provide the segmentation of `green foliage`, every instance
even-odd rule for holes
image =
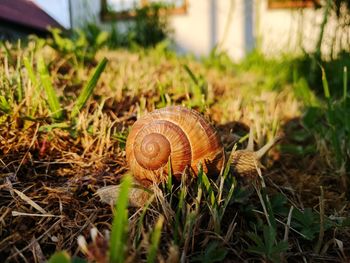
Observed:
[[[119,146],[121,149],[125,149],[126,145],[126,143],[128,132],[126,131],[120,131],[122,132],[117,132],[111,136],[119,142]]]
[[[343,73],[343,70],[345,66],[349,65],[350,61],[350,54],[347,52],[340,52],[334,59],[328,60],[317,58],[313,55],[306,54],[294,60],[295,70],[297,71],[297,75],[301,78],[304,78],[307,82],[310,89],[314,91],[318,96],[324,95],[324,77],[326,74],[328,86],[331,88],[333,98],[340,98],[343,94],[343,90],[344,78],[340,76],[346,75],[346,84],[349,85],[349,72]]]
[[[8,102],[5,97],[0,95],[0,111],[4,111],[2,112],[9,114],[11,112],[11,108],[9,103]]]
[[[156,262],[156,260],[157,252],[161,236],[161,233],[164,221],[164,217],[161,215],[158,219],[156,223],[153,231],[151,235],[151,245],[150,245],[147,257],[147,263],[151,263]]]
[[[259,77],[255,81],[255,86],[250,89],[252,93],[257,90],[279,89],[287,85],[292,85],[295,96],[305,105],[305,111],[301,120],[306,130],[297,129],[290,134],[295,144],[284,144],[280,147],[282,151],[302,156],[314,154],[318,151],[322,150],[331,161],[338,174],[349,177],[348,173],[350,165],[350,154],[348,149],[350,149],[350,125],[347,117],[350,113],[349,99],[347,91],[349,83],[348,72],[344,67],[349,61],[349,53],[340,53],[338,58],[330,61],[317,61],[315,57],[310,55],[306,55],[299,57],[292,57],[284,56],[278,59],[268,59],[258,51],[253,51],[244,61],[237,66],[238,72],[255,72]],[[311,138],[315,138],[317,144],[310,144]],[[323,145],[329,145],[328,149],[319,149]],[[319,65],[312,71],[313,64]],[[321,92],[324,94],[321,98]]]
[[[43,56],[34,49],[30,49],[28,56],[19,52],[15,65],[9,63],[9,59],[7,56],[14,56],[9,51],[6,58],[7,63],[5,67],[14,74],[10,74],[2,75],[2,71],[0,71],[0,76],[3,83],[3,87],[0,91],[0,111],[8,115],[15,113],[24,123],[31,122],[40,122],[39,131],[49,131],[56,128],[69,129],[73,134],[75,131],[76,117],[80,111],[86,104],[88,100],[91,96],[102,73],[107,63],[107,59],[102,60],[82,90],[76,101],[70,101],[73,107],[67,107],[63,97],[59,96],[58,89],[55,87],[51,69],[52,64],[46,65]],[[42,47],[41,39],[35,39],[35,43]],[[72,109],[71,113],[69,109]]]
[[[303,123],[306,128],[313,133],[317,140],[324,142],[330,147],[327,150],[334,166],[337,168],[337,173],[343,176],[349,177],[348,171],[350,166],[350,155],[349,151],[350,147],[350,122],[348,117],[350,113],[349,99],[347,96],[347,77],[343,77],[343,94],[342,99],[336,99],[331,94],[325,71],[322,69],[323,74],[322,81],[323,79],[324,94],[326,103],[318,106],[308,107],[303,118]],[[343,74],[348,74],[345,70]]]
[[[136,248],[138,249],[141,243],[141,236],[143,229],[143,225],[146,214],[147,213],[152,201],[154,200],[154,198],[150,198],[143,208],[142,211],[142,212],[138,220],[136,232],[135,238],[133,243]]]
[[[271,209],[275,215],[279,215],[285,217],[288,215],[288,209],[287,207],[288,201],[285,195],[281,194],[274,194],[269,200]]]
[[[344,83],[344,78],[348,86],[349,83],[349,71],[343,72],[344,66],[349,65],[350,61],[350,54],[347,52],[338,53],[338,57],[331,60],[322,60],[316,57],[312,54],[304,54],[300,56],[295,56],[288,54],[284,54],[277,58],[268,58],[258,50],[253,50],[243,61],[237,64],[225,63],[227,71],[229,69],[239,74],[250,73],[255,72],[254,80],[257,90],[280,90],[287,85],[293,85],[296,96],[304,101],[308,105],[314,105],[318,103],[316,95],[320,95],[324,94],[323,87],[324,76],[327,75],[327,82],[332,91],[334,99],[343,95]],[[208,57],[212,59],[207,60],[207,65],[215,66],[215,60],[221,60],[225,61],[222,54],[217,52],[218,56],[212,55]],[[341,73],[344,77],[340,77]]]
[[[314,211],[310,208],[306,208],[303,210],[293,207],[291,215],[291,222],[290,226],[293,230],[296,233],[300,236],[306,241],[309,241],[309,245],[314,245],[315,239],[320,235],[320,231],[325,231],[329,230],[333,227],[337,226],[341,226],[344,222],[336,222],[323,215],[321,216],[318,212]],[[273,218],[279,217],[282,218],[288,218],[290,210],[288,207],[289,205],[285,196],[281,194],[277,194],[268,199],[266,197],[264,203],[266,206],[268,211],[269,219],[270,223]],[[254,237],[254,241],[259,248],[259,252],[265,251],[266,256],[269,252],[271,248],[270,246],[265,244],[271,240],[265,238],[266,233],[272,231],[271,236],[276,235],[278,228],[277,222],[273,221],[276,223],[270,225],[274,230],[269,229],[265,229],[266,226],[264,226],[264,236],[265,240],[263,243],[266,245],[262,246],[262,239],[256,236],[257,234],[253,234]],[[323,229],[321,230],[320,222],[323,222]],[[260,223],[257,224],[259,230],[262,227]],[[250,239],[252,237],[250,233]],[[258,250],[254,251],[258,253]],[[320,219],[323,216],[322,220]]]
[[[293,210],[293,219],[292,224],[303,236],[305,238],[312,241],[313,240],[317,237],[320,231],[320,223],[319,216],[317,213],[313,212],[311,208],[307,208],[303,211],[296,209]]]
[[[60,103],[58,97],[54,88],[51,82],[50,76],[48,70],[44,61],[43,58],[39,58],[38,63],[38,71],[39,73],[42,86],[43,86],[47,96],[47,100],[53,119],[57,121],[62,120],[63,116],[63,111],[60,105]]]
[[[47,100],[54,122],[62,122],[64,119],[63,110],[60,104],[58,97],[54,88],[51,82],[50,76],[46,67],[45,63],[41,57],[38,62],[38,69],[40,77],[41,82],[47,95]],[[70,120],[75,124],[75,118],[79,112],[85,105],[87,101],[92,94],[94,89],[96,86],[97,82],[101,75],[107,63],[107,59],[105,57],[98,65],[86,85],[83,89],[73,106],[70,116]]]
[[[234,235],[227,236],[228,224],[238,222],[248,228],[254,225],[257,229],[247,235],[252,241],[247,252],[260,255],[266,260],[277,262],[281,261],[281,256],[288,248],[288,243],[281,239],[282,228],[280,222],[287,222],[290,205],[285,195],[280,194],[269,197],[265,186],[258,193],[263,212],[256,210],[259,205],[251,201],[249,191],[238,187],[236,180],[230,173],[230,163],[227,163],[223,174],[216,178],[208,177],[200,165],[197,178],[188,177],[184,174],[180,183],[173,180],[170,159],[168,165],[168,180],[161,188],[156,204],[149,202],[134,217],[136,222],[134,231],[128,231],[128,190],[131,186],[131,179],[124,178],[113,218],[109,255],[111,262],[122,262],[126,260],[126,246],[131,246],[149,262],[155,262],[163,249],[159,249],[162,241],[168,239],[181,250],[183,256],[195,262],[221,262],[232,252],[229,247]],[[326,67],[319,81],[323,85],[326,104],[319,99],[312,90],[306,73],[300,71],[299,60],[286,56],[282,65],[278,59],[267,59],[258,52],[252,53],[246,60],[239,64],[234,64],[226,54],[213,50],[212,54],[203,60],[207,68],[212,67],[226,73],[230,72],[243,76],[250,73],[255,79],[250,83],[254,89],[249,89],[252,93],[269,90],[280,90],[287,85],[292,85],[295,96],[306,105],[306,111],[303,117],[303,124],[306,129],[300,129],[292,133],[290,137],[297,145],[283,145],[282,151],[302,156],[317,153],[316,145],[309,143],[312,136],[329,144],[329,156],[334,156],[334,165],[343,173],[349,170],[349,119],[349,100],[347,90],[347,70],[343,71],[341,99],[336,100]],[[48,125],[40,126],[39,130],[58,128],[69,128],[73,134],[80,112],[92,95],[98,80],[106,66],[107,60],[103,59],[98,65],[76,99],[67,106],[63,103],[65,98],[59,98],[53,74],[49,72],[53,64],[49,67],[33,53],[21,59],[13,60],[15,73],[7,77],[1,72],[1,83],[4,88],[0,90],[0,111],[8,115],[17,112],[18,105],[28,104],[29,109],[24,117],[30,119],[39,118],[41,105],[47,103],[53,118],[47,121]],[[175,78],[181,78],[183,72],[187,79],[189,97],[177,101],[172,91],[178,96],[179,91],[167,89],[173,85],[173,78],[165,81],[156,80],[159,96],[152,102],[132,89],[132,94],[139,98],[139,112],[143,113],[151,107],[161,107],[179,102],[203,110],[212,103],[208,95],[208,84],[204,73],[194,71],[192,65],[193,61],[184,59],[176,69],[180,72]],[[53,33],[54,41],[51,45],[57,49],[68,61],[78,60],[69,77],[75,78],[82,71],[85,62],[93,59],[98,49],[107,45],[115,47],[121,44],[119,34],[116,30],[109,35],[92,24],[78,33],[74,41],[60,32]],[[301,236],[300,244],[311,246],[320,233],[320,214],[309,208],[301,210],[293,206],[290,228],[297,237]],[[157,62],[164,58],[179,59],[172,53],[167,51],[167,42],[160,42],[154,49],[138,50],[137,59],[151,56]],[[115,121],[123,127],[123,131],[115,131],[112,137],[119,141],[118,148],[125,149],[127,133],[123,123],[129,124],[129,119],[119,119],[119,112],[114,112],[117,116]],[[72,262],[65,252],[54,254],[49,262]],[[324,216],[324,231],[336,226],[348,226],[348,220],[344,220],[337,225]],[[156,45],[145,37],[136,38],[130,34],[130,41],[144,45]],[[21,68],[26,70],[31,93],[24,86]],[[194,246],[191,244],[198,239],[202,230],[205,230],[205,238]],[[131,29],[146,34],[148,29],[140,27]],[[235,221],[234,214],[244,218],[244,222]],[[67,81],[66,76],[59,76],[60,83]],[[144,246],[143,237],[148,237],[148,247]],[[42,90],[47,94],[47,102],[42,97]],[[130,242],[128,234],[134,236],[134,242]],[[91,124],[87,129],[88,134],[93,131]],[[122,97],[128,92],[123,87]],[[12,50],[8,50],[8,56],[12,56]],[[97,110],[102,112],[103,105]],[[68,111],[65,116],[63,109]],[[265,221],[260,215],[265,215]],[[150,226],[146,231],[145,226]]]
[[[52,255],[48,261],[48,263],[87,263],[87,261],[81,258],[77,257],[72,257],[66,252],[64,251],[60,251],[62,252],[57,252]]]
[[[237,185],[235,180],[229,172],[229,169],[225,169],[225,171],[220,178],[220,187],[205,174],[200,164],[195,182],[188,182],[189,178],[183,177],[179,189],[167,188],[172,190],[168,195],[170,204],[176,204],[173,211],[176,211],[173,232],[174,230],[174,243],[179,246],[187,247],[194,230],[200,222],[199,217],[204,214],[210,215],[210,220],[204,224],[208,231],[213,231],[218,235],[224,235],[222,225],[223,219],[227,208],[234,198],[233,192]],[[222,244],[215,242],[210,242],[204,249],[202,254],[194,257],[194,261],[216,262],[225,258],[228,250]]]
[[[188,105],[190,107],[195,107],[199,108],[200,111],[204,111],[205,107],[209,105],[210,101],[208,100],[208,96],[207,83],[204,77],[202,76],[196,76],[187,65],[184,65],[184,68],[187,73],[192,81],[191,85],[190,86],[191,98],[189,98]]]
[[[116,201],[115,212],[112,225],[110,241],[110,250],[109,248],[110,256],[110,263],[124,263],[127,242],[128,224],[128,193],[130,188],[132,184],[132,178],[129,174],[123,178],[120,189],[118,200]]]
[[[128,30],[128,39],[130,43],[135,43],[141,46],[145,47],[149,47],[154,46],[165,39],[169,33],[169,28],[167,18],[168,17],[164,14],[169,5],[159,2],[153,2],[148,5],[138,8],[134,10],[136,14],[133,22],[130,26]]]
[[[23,63],[28,74],[30,81],[33,86],[33,91],[34,89],[32,96],[30,96],[26,94],[28,99],[30,100],[31,108],[30,110],[29,108],[29,115],[31,116],[35,116],[38,106],[39,108],[40,102],[40,95],[42,87],[37,79],[35,74],[35,70],[32,65],[33,61],[28,61],[30,60],[26,57],[23,58]]]
[[[101,30],[96,25],[92,24],[87,24],[85,28],[81,29],[77,29],[73,30],[70,34],[61,30],[57,28],[51,29],[52,39],[48,41],[48,44],[62,55],[71,58],[73,53],[78,62],[90,62],[94,60],[96,52],[105,45],[109,37],[109,33]],[[73,63],[76,63],[73,58]]]
[[[279,58],[268,58],[258,50],[253,50],[237,67],[239,73],[242,74],[248,72],[252,72],[256,74],[256,76],[254,80],[255,84],[254,88],[259,91],[264,90],[281,90],[287,84],[292,83],[292,75],[291,69],[297,66],[296,61],[294,57],[289,55],[284,55]]]
[[[281,262],[280,254],[288,250],[288,243],[284,241],[277,241],[276,229],[274,227],[265,225],[263,228],[263,239],[256,233],[251,232],[247,234],[250,239],[255,243],[255,246],[250,246],[248,250],[249,252],[261,255],[266,260],[274,262]]]
[[[101,48],[107,44],[111,39],[110,33],[101,29],[97,24],[93,23],[87,23],[80,31],[84,33],[86,40],[90,46],[89,48],[93,51],[96,52]]]
[[[202,57],[201,60],[206,67],[215,68],[221,71],[230,71],[234,70],[236,65],[234,64],[232,60],[229,56],[227,52],[221,51],[217,48],[219,47],[214,47],[210,52],[208,56]]]
[[[213,262],[222,262],[225,258],[228,252],[226,249],[221,247],[219,243],[220,242],[212,241],[214,242],[210,242],[203,252],[199,255],[193,257],[191,261],[192,262],[215,263]]]
[[[104,59],[99,63],[94,72],[90,78],[88,82],[84,87],[81,92],[75,103],[71,113],[71,118],[73,119],[77,116],[79,112],[84,106],[89,98],[92,94],[95,87],[99,79],[107,64],[108,60],[106,58],[102,58]]]
[[[68,253],[64,252],[57,252],[51,256],[48,262],[49,263],[72,263],[72,260]]]
[[[136,14],[133,18],[133,22],[128,24],[125,32],[118,31],[118,23],[114,24],[109,32],[102,29],[94,23],[88,23],[81,28],[75,29],[70,32],[64,32],[57,28],[51,29],[52,39],[48,42],[50,46],[56,50],[62,55],[70,58],[73,53],[77,61],[85,63],[93,61],[98,50],[106,46],[110,48],[129,47],[154,47],[159,43],[165,40],[171,32],[169,25],[168,18],[166,13],[169,5],[161,2],[153,2],[142,7],[137,7],[132,11]],[[72,63],[77,63],[73,59]]]

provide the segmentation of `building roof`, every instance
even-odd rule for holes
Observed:
[[[63,28],[60,24],[37,5],[33,1],[29,0],[0,0],[0,20],[9,22],[42,31],[47,31],[48,26],[54,27],[58,27]]]

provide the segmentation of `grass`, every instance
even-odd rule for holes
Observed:
[[[123,263],[125,259],[125,252],[127,240],[128,226],[128,209],[127,211],[128,203],[128,193],[132,183],[132,176],[125,176],[123,180],[117,202],[116,203],[116,211],[112,225],[111,233],[110,246],[110,255],[109,260],[110,262]]]
[[[343,92],[341,98],[333,97],[334,82],[330,82],[326,70],[323,79],[326,96],[316,96],[305,76],[298,71],[294,59],[284,57],[282,65],[278,60],[268,60],[256,52],[239,64],[235,64],[224,54],[214,54],[199,61],[189,57],[178,57],[162,43],[151,49],[113,50],[100,46],[85,58],[83,46],[74,47],[74,42],[55,35],[60,43],[70,43],[67,50],[50,40],[32,39],[25,46],[20,43],[4,43],[1,47],[0,90],[0,257],[9,261],[26,261],[72,262],[76,260],[95,260],[99,262],[241,262],[245,260],[280,262],[307,262],[346,261],[349,256],[349,202],[346,197],[349,159],[349,130],[346,116],[349,112],[346,74],[341,75]],[[184,175],[180,183],[170,175],[166,184],[152,187],[152,201],[140,208],[127,206],[127,191],[130,195],[131,183],[125,158],[125,140],[130,128],[138,117],[156,108],[177,104],[194,108],[203,113],[216,127],[227,152],[245,148],[250,126],[254,129],[255,148],[259,148],[278,134],[284,134],[284,140],[263,161],[265,168],[256,182],[244,183],[232,174],[228,163],[222,175],[208,177],[200,168],[197,179]],[[96,194],[103,186],[120,185],[119,199],[114,204],[101,202]]]

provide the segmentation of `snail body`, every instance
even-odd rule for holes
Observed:
[[[191,169],[194,175],[197,175],[199,163],[201,163],[204,171],[209,175],[215,174],[219,174],[223,167],[225,158],[223,146],[214,128],[198,112],[179,106],[172,106],[156,110],[143,116],[135,122],[128,136],[126,146],[126,157],[134,177],[143,185],[148,185],[166,180],[168,171],[168,162],[170,159],[171,165],[172,173],[176,179],[180,180],[182,175],[186,169]]]

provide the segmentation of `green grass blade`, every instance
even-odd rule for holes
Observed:
[[[138,220],[137,228],[134,241],[134,245],[137,249],[140,244],[141,242],[141,230],[142,232],[144,218],[149,207],[152,202],[153,202],[154,198],[155,197],[151,197],[147,202],[143,209],[141,214]]]
[[[147,263],[152,263],[156,261],[157,252],[161,236],[161,233],[164,221],[164,218],[161,214],[159,218],[160,219],[158,219],[151,237],[151,244],[148,252],[147,259]]]
[[[21,69],[21,58],[19,54],[17,57],[16,74],[16,84],[17,98],[19,103],[22,102],[24,95],[23,87],[22,82],[22,77],[20,67]]]
[[[275,216],[269,197],[267,193],[267,190],[265,186],[261,189],[262,200],[264,203],[266,207],[268,215],[269,221],[271,225],[275,230],[276,228],[277,222]]]
[[[347,68],[348,67],[344,66],[343,71],[343,99],[344,103],[345,103],[347,96]]]
[[[49,260],[48,259],[48,263],[72,263],[71,258],[67,252],[63,251],[61,252],[57,252],[51,256]]]
[[[63,112],[61,107],[59,101],[58,97],[51,82],[50,76],[44,61],[43,58],[39,58],[37,66],[40,77],[41,82],[47,95],[48,102],[50,110],[52,113],[52,117],[56,120],[61,120],[63,117]]]
[[[324,92],[324,94],[327,100],[331,99],[330,98],[330,94],[328,82],[327,80],[325,71],[323,67],[321,67],[322,73],[322,81]]]
[[[183,67],[190,77],[194,84],[194,85],[191,86],[191,91],[193,95],[193,98],[191,98],[190,105],[191,107],[196,106],[200,106],[201,110],[203,110],[205,106],[205,93],[206,95],[205,88],[205,83],[201,77],[196,77],[195,75],[187,65],[184,65]]]
[[[5,97],[0,95],[0,111],[1,111],[8,114],[9,113],[11,112],[11,108],[8,102]]]
[[[23,63],[25,67],[30,81],[31,81],[33,88],[33,93],[30,99],[30,111],[29,115],[33,115],[34,117],[37,108],[40,103],[39,98],[41,90],[41,86],[40,86],[36,77],[34,71],[32,64],[27,57],[24,57],[23,59]]]
[[[89,80],[87,84],[83,89],[76,102],[73,108],[71,113],[71,117],[72,119],[77,116],[80,111],[84,106],[89,98],[92,94],[95,87],[102,73],[105,68],[108,61],[106,58],[102,58],[104,59],[99,63],[94,72],[92,76]]]
[[[35,76],[33,68],[30,62],[27,57],[24,57],[23,59],[23,63],[27,71],[28,75],[29,78],[33,85],[36,86],[37,84],[37,80]]]
[[[209,202],[212,208],[217,208],[217,202],[215,196],[214,191],[208,177],[207,176],[204,172],[202,166],[202,164],[199,168],[198,174],[198,178],[201,178],[201,182],[202,181],[205,188],[208,194],[210,201],[211,202]]]
[[[7,45],[6,42],[0,41],[0,45],[4,48],[6,56],[9,62],[9,63],[13,65],[14,64],[14,60],[10,49]]]
[[[122,263],[124,262],[126,243],[127,243],[128,221],[128,193],[130,188],[132,184],[132,178],[129,174],[123,178],[118,198],[116,202],[115,210],[116,210],[113,218],[111,234],[110,245],[110,263]]]
[[[197,78],[188,66],[186,64],[184,65],[183,66],[185,70],[188,74],[194,83],[194,84],[199,85],[199,82]]]
[[[233,183],[232,183],[229,191],[226,197],[225,198],[224,204],[220,208],[219,215],[220,221],[221,221],[225,213],[227,207],[231,201],[231,200],[233,196],[234,191],[236,187],[237,182],[236,184],[235,178],[234,180],[233,178]]]

